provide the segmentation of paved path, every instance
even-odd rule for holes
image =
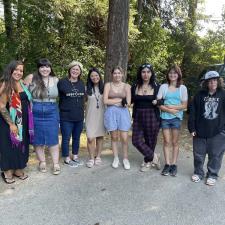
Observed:
[[[62,173],[58,176],[51,175],[50,172],[43,174],[37,172],[36,167],[32,165],[29,166],[29,179],[23,182],[17,181],[15,185],[8,186],[1,181],[0,182],[0,225],[93,225],[97,224],[102,225],[212,225],[221,225],[225,224],[225,166],[221,169],[220,178],[215,187],[208,187],[202,182],[197,184],[190,182],[190,176],[192,173],[192,151],[181,150],[178,166],[179,172],[177,177],[165,177],[161,176],[159,171],[153,169],[149,172],[143,173],[139,172],[139,167],[143,157],[130,145],[131,152],[130,157],[132,167],[130,171],[125,171],[121,166],[116,170],[110,167],[112,157],[111,152],[107,151],[103,152],[104,165],[90,169],[85,167],[75,168],[71,168],[63,166]],[[157,151],[161,150],[161,146],[157,145]]]

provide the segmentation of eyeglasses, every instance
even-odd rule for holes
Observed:
[[[149,69],[153,66],[150,64],[144,64],[140,67],[145,68],[149,68]]]

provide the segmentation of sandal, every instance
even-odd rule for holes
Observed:
[[[53,169],[53,175],[56,175],[60,174],[61,170],[61,169],[59,165],[60,164],[54,164]]]
[[[88,168],[92,168],[93,167],[95,162],[94,163],[94,159],[89,159],[86,164],[86,165]]]
[[[45,161],[41,161],[40,163],[39,161],[39,171],[43,173],[46,173],[47,172],[46,163]]]
[[[102,161],[100,157],[96,157],[95,159],[95,163],[94,161],[95,165],[101,165],[102,163]]]
[[[191,180],[196,183],[200,182],[201,178],[200,179],[199,175],[195,174],[193,176],[192,174]]]
[[[5,176],[4,172],[2,172],[1,175],[3,179],[6,184],[10,184],[15,183],[15,181],[12,176],[11,178]]]
[[[23,173],[20,175],[18,175],[14,173],[13,175],[19,179],[22,180],[24,180],[28,178],[28,175],[24,173]]]

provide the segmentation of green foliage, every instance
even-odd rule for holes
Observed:
[[[36,68],[36,60],[42,57],[47,57],[52,61],[54,69],[59,77],[65,76],[67,72],[66,65],[73,60],[79,60],[84,66],[84,80],[88,70],[92,66],[99,67],[102,74],[104,73],[106,37],[108,10],[108,0],[13,0],[12,7],[13,35],[12,41],[7,37],[5,29],[5,21],[0,17],[0,71],[12,59],[25,59],[26,65],[26,74],[33,72]],[[198,20],[205,17],[196,10],[196,4],[201,0],[166,0],[162,1],[154,0],[145,0],[141,12],[137,7],[137,0],[130,0],[129,43],[128,80],[131,83],[135,80],[137,67],[144,62],[148,62],[152,64],[157,74],[157,78],[161,83],[165,77],[165,73],[171,64],[175,63],[181,65],[185,81],[192,93],[197,85],[197,78],[200,71],[205,65],[217,63],[221,63],[225,54],[225,41],[224,39],[225,27],[223,23],[217,31],[210,31],[206,36],[202,37],[197,34],[200,28],[197,24]],[[159,2],[163,2],[160,7]]]

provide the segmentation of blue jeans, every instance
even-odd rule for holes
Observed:
[[[72,134],[72,153],[73,155],[77,155],[79,150],[80,138],[81,133],[83,128],[83,121],[60,121],[61,132],[62,136],[62,157],[68,157],[69,155],[69,144],[71,136]]]

